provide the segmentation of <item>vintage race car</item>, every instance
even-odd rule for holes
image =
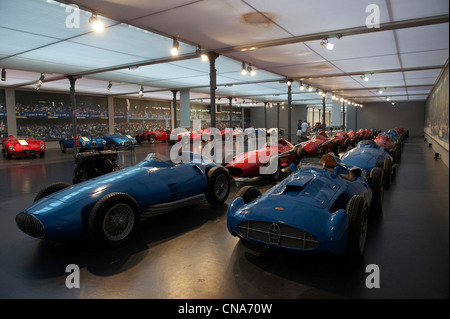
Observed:
[[[227,170],[222,166],[214,163],[194,162],[175,164],[168,159],[152,152],[139,164],[110,173],[73,185],[59,183],[50,185],[37,194],[34,203],[16,216],[16,223],[19,229],[31,236],[43,239],[56,240],[62,240],[88,238],[103,245],[110,246],[119,246],[128,242],[135,231],[138,221],[141,216],[161,214],[188,206],[202,203],[206,200],[210,205],[221,205],[226,201],[230,190],[230,178]],[[195,158],[191,152],[190,159]]]
[[[133,149],[136,147],[137,143],[136,139],[128,135],[114,134],[110,134],[112,135],[107,135],[102,138],[106,141],[106,146],[107,146],[111,149],[115,150],[120,149]]]
[[[326,153],[319,162],[303,165],[298,170],[294,167],[291,175],[270,189],[262,195],[256,188],[247,186],[238,191],[238,196],[230,205],[227,217],[227,226],[230,233],[257,247],[266,246],[304,252],[330,252],[338,256],[343,256],[347,254],[354,257],[359,257],[363,255],[365,249],[369,214],[370,208],[379,211],[382,207],[383,191],[381,179],[383,171],[379,168],[375,168],[368,177],[365,171],[358,168],[347,167],[336,157]]]
[[[295,155],[293,152],[294,148],[293,144],[286,140],[282,139],[278,139],[276,145],[271,145],[269,144],[257,150],[253,151],[245,152],[234,157],[232,161],[225,166],[228,170],[231,176],[236,177],[255,177],[260,175],[260,169],[261,167],[270,165],[271,161],[276,160],[277,170],[272,174],[267,174],[267,176],[271,182],[276,182],[280,176],[282,168],[290,166],[296,159]],[[271,158],[274,154],[277,155]]]
[[[19,157],[24,156],[39,155],[41,158],[45,156],[46,145],[44,141],[33,138],[16,138],[11,135],[6,138],[2,138],[2,150],[3,156],[7,159],[11,159],[13,155]]]
[[[138,133],[135,138],[138,144],[146,140],[151,144],[155,143],[156,141],[167,142],[170,136],[171,131],[159,130],[153,130],[155,131],[150,131],[142,133]]]
[[[295,145],[295,153],[298,159],[302,159],[306,157],[322,156],[332,151],[334,155],[338,156],[340,151],[340,144],[338,140],[334,138],[330,138],[324,131],[322,131],[313,138],[307,141],[299,143],[300,144]]]
[[[75,143],[73,137],[62,138],[59,142],[61,152],[66,152],[67,149],[77,147],[79,152],[83,152],[87,150],[103,150],[107,142],[103,138],[97,137],[91,137],[79,136],[75,138]]]
[[[346,132],[338,132],[340,133],[336,133],[334,136],[335,141],[338,141],[340,145],[340,149],[345,150],[347,150],[350,145],[350,140]]]
[[[348,136],[350,141],[350,145],[354,147],[359,141],[359,137],[357,133],[358,132],[352,131],[354,130],[349,130],[347,133]]]
[[[348,151],[341,157],[341,161],[348,166],[355,166],[370,172],[373,168],[378,167],[383,168],[384,182],[384,186],[389,187],[395,172],[395,169],[397,165],[394,161],[394,155],[383,147],[379,146],[372,140],[368,140],[359,142],[356,147]]]
[[[385,149],[390,152],[393,157],[393,159],[394,163],[398,163],[400,161],[401,157],[401,145],[398,143],[394,143],[389,135],[383,134],[379,135],[377,135],[374,139],[375,144]]]
[[[359,141],[365,140],[369,140],[372,139],[373,135],[372,130],[368,129],[361,129],[357,131],[357,133]]]

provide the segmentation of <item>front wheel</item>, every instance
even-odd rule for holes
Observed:
[[[70,184],[64,183],[54,183],[41,190],[36,196],[34,199],[34,203],[35,202],[43,198],[56,192],[71,186]]]
[[[262,195],[261,194],[261,193],[256,187],[252,186],[245,186],[239,190],[236,195],[236,199],[238,197],[242,197],[245,204],[247,204],[255,200]]]
[[[207,174],[207,189],[205,194],[207,202],[211,205],[220,205],[224,203],[228,197],[230,190],[230,179],[229,175],[228,170],[221,166],[210,168]]]
[[[130,195],[122,193],[111,193],[103,197],[94,205],[89,218],[89,234],[91,239],[95,242],[103,246],[116,247],[126,244],[135,232],[138,223],[139,213],[139,207],[137,203]]]
[[[386,158],[384,161],[383,165],[383,169],[385,177],[385,187],[388,188],[391,186],[392,178],[392,161],[390,158]]]
[[[358,195],[354,195],[350,200],[347,205],[346,209],[348,216],[349,225],[348,232],[348,238],[347,255],[352,259],[356,259],[362,257],[364,253],[366,245],[367,234],[368,224],[368,210],[366,202],[364,197]]]
[[[377,167],[376,167],[371,170],[370,175],[370,179],[371,187],[373,195],[372,199],[371,208],[374,212],[380,212],[382,211],[384,196],[384,172],[381,168]]]

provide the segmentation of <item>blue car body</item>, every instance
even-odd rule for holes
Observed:
[[[124,150],[132,149],[136,147],[137,143],[136,139],[130,136],[126,136],[118,134],[110,134],[112,135],[107,135],[102,138],[106,141],[106,145],[114,149],[126,149]]]
[[[81,136],[77,139],[79,139],[79,148],[92,150],[90,149],[96,149],[101,150],[105,148],[106,142],[103,138],[97,137],[87,137]],[[59,141],[60,147],[62,151],[65,151],[65,149],[70,148],[74,148],[74,141],[73,137],[69,137],[71,138],[64,138]]]
[[[292,174],[252,202],[245,204],[243,197],[237,197],[230,205],[227,218],[227,226],[230,233],[254,244],[297,251],[314,252],[331,252],[337,256],[345,255],[347,249],[349,225],[348,216],[345,208],[348,201],[354,195],[362,195],[369,206],[372,200],[372,192],[371,187],[364,173],[359,176],[355,174],[353,182],[339,176],[342,174],[346,174],[353,169],[342,164],[339,159],[335,158],[337,165],[333,171],[326,169],[320,164],[309,164],[296,170],[294,165]]]
[[[214,168],[218,167],[227,173],[226,169],[215,163],[192,162],[175,164],[159,155],[151,153],[146,159],[137,165],[113,172],[70,186],[37,200],[30,206],[16,216],[16,225],[24,232],[31,236],[44,239],[57,240],[77,239],[89,237],[89,220],[92,209],[96,203],[107,195],[119,192],[131,196],[136,202],[139,208],[139,215],[156,215],[190,205],[199,204],[205,200],[205,194],[208,189],[208,172]]]
[[[393,142],[395,143],[399,142],[400,136],[395,130],[390,130],[384,133],[384,134],[390,137]]]
[[[386,159],[387,159],[393,162],[393,156],[389,151],[384,148],[379,146],[374,143],[370,142],[363,142],[358,143],[356,147],[348,151],[341,157],[341,161],[345,164],[349,166],[355,166],[370,172],[373,168],[378,167],[383,168],[384,163]]]

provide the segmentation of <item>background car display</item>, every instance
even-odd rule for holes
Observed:
[[[277,170],[272,174],[267,175],[271,182],[277,181],[281,173],[281,169],[287,167],[294,162],[296,158],[293,152],[294,147],[293,144],[283,139],[278,139],[276,145],[269,144],[257,150],[253,151],[245,152],[234,157],[232,161],[225,166],[228,170],[231,176],[236,177],[254,177],[260,175],[260,169],[262,166],[269,165],[271,161],[276,160]],[[277,157],[270,158],[271,154],[275,154]]]
[[[151,145],[152,144],[158,141],[165,142],[167,142],[170,136],[171,131],[159,130],[153,130],[155,131],[150,131],[142,133],[138,133],[135,138],[138,144],[144,141],[148,141]]]
[[[230,205],[227,217],[227,228],[232,235],[257,245],[306,252],[331,252],[337,256],[349,255],[353,257],[359,257],[363,255],[365,248],[368,222],[369,208],[380,210],[382,206],[383,190],[381,180],[382,172],[381,168],[376,168],[370,173],[369,180],[365,172],[360,169],[350,169],[341,163],[339,159],[329,154],[325,154],[319,163],[303,165],[298,170],[294,167],[291,175],[258,198],[258,191],[251,187],[243,188],[239,195]]]
[[[295,150],[296,156],[300,159],[307,157],[322,156],[327,153],[331,151],[338,157],[340,146],[339,142],[333,138],[331,138],[323,131],[322,131],[311,139],[307,141],[299,143],[300,144],[295,145]]]
[[[24,156],[39,155],[41,158],[45,156],[46,145],[44,141],[33,138],[17,138],[11,135],[6,138],[2,138],[2,150],[3,156],[7,159],[11,159],[13,155],[19,157]]]
[[[106,146],[113,150],[122,149],[132,149],[136,147],[137,143],[136,139],[128,135],[114,134],[110,134],[112,135],[107,135],[102,138],[106,141]]]
[[[61,152],[65,152],[69,148],[71,149],[76,147],[80,153],[86,150],[103,150],[107,142],[103,138],[97,137],[75,136],[75,143],[73,137],[62,138],[59,142]]]
[[[129,241],[135,231],[138,221],[141,216],[161,214],[187,206],[202,203],[206,200],[210,205],[219,205],[224,203],[230,193],[230,178],[227,170],[220,165],[213,163],[194,162],[175,164],[161,155],[151,153],[139,164],[116,171],[73,185],[59,183],[50,185],[37,194],[34,203],[16,216],[16,225],[25,233],[36,238],[57,240],[89,238],[95,242],[108,246],[119,246]],[[191,153],[190,158],[194,158]]]

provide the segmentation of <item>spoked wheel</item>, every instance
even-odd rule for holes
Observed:
[[[90,236],[95,242],[105,246],[115,247],[120,246],[128,242],[134,233],[138,223],[139,207],[135,200],[129,195],[122,193],[112,193],[105,196],[94,205],[89,218],[89,232]]]
[[[156,139],[155,135],[149,135],[148,137],[148,141],[150,144],[154,144]]]

